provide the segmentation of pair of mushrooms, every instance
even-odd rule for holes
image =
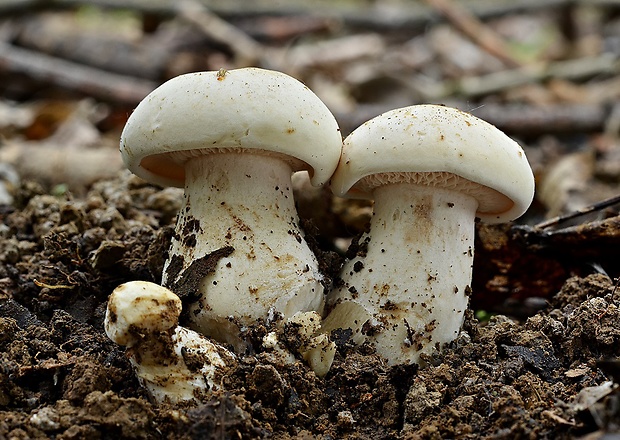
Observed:
[[[187,314],[188,324],[196,333],[233,346],[237,353],[245,350],[244,330],[259,320],[292,322],[303,329],[304,341],[299,352],[319,374],[327,373],[335,350],[326,335],[333,329],[352,329],[354,342],[370,341],[390,364],[418,362],[420,355],[456,338],[467,306],[473,256],[475,217],[490,222],[506,222],[523,214],[533,199],[534,178],[522,148],[499,130],[469,114],[444,106],[420,105],[390,111],[370,120],[350,134],[343,142],[336,120],[319,98],[300,82],[282,73],[254,68],[227,71],[192,73],[169,80],[144,99],[129,118],[121,138],[121,153],[128,168],[143,179],[162,185],[185,186],[185,195],[161,284],[192,300]],[[293,198],[291,175],[306,169],[314,186],[329,184],[337,196],[374,199],[374,211],[369,233],[362,238],[364,252],[345,264],[338,286],[326,294],[316,258],[304,240]],[[121,293],[115,292],[110,299],[106,323],[107,334],[121,344],[128,343],[114,331],[119,322]],[[159,330],[175,336],[179,309],[173,324]],[[138,316],[120,334],[140,326]],[[265,347],[276,347],[279,342],[266,338]],[[138,295],[124,305],[134,309]],[[134,347],[144,346],[139,339],[131,339]],[[318,322],[325,309],[330,312],[322,323]]]

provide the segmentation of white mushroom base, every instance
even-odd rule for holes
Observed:
[[[402,183],[378,187],[374,192],[375,202],[369,235],[363,235],[359,244],[367,243],[366,255],[361,255],[345,263],[341,277],[344,284],[328,294],[328,305],[332,310],[322,325],[324,331],[352,328],[353,339],[357,344],[367,340],[375,345],[378,353],[387,359],[389,364],[418,363],[420,354],[430,352],[455,339],[460,329],[468,303],[473,259],[475,214],[478,203],[473,197],[448,189]]]
[[[280,157],[230,151],[214,153],[190,158],[186,163],[185,201],[180,212],[168,262],[164,271],[163,284],[171,288],[183,274],[183,270],[175,279],[171,279],[170,265],[173,259],[182,260],[184,271],[195,260],[228,246],[235,248],[230,255],[219,260],[213,272],[205,275],[197,288],[198,300],[191,305],[188,315],[192,329],[219,341],[233,344],[238,352],[245,350],[242,330],[260,319],[266,321],[281,318],[286,319],[298,312],[313,311],[321,312],[324,304],[323,288],[316,258],[304,240],[293,198],[291,181],[292,167]]]

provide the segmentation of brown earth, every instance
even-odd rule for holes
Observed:
[[[174,192],[153,187],[125,173],[115,180],[96,183],[85,198],[48,196],[37,184],[25,183],[20,187],[14,207],[1,212],[0,247],[0,439],[106,439],[110,438],[181,439],[264,438],[289,439],[546,438],[598,438],[618,432],[620,404],[610,381],[620,375],[616,357],[620,336],[620,294],[607,275],[596,274],[562,279],[563,287],[546,301],[537,313],[511,313],[519,319],[496,314],[480,323],[470,311],[460,337],[440,354],[425,358],[425,365],[388,367],[369,347],[352,345],[345,331],[333,335],[339,348],[332,369],[325,378],[319,378],[302,362],[283,366],[256,347],[255,352],[241,358],[237,369],[225,380],[226,389],[195,405],[176,407],[152,404],[134,376],[123,348],[110,341],[102,330],[107,297],[116,285],[133,279],[159,281],[180,199]],[[490,264],[503,258],[517,268],[520,251],[526,266],[530,264],[525,247],[520,248],[505,235],[511,228],[505,227],[479,233],[475,285],[483,286],[496,276]],[[336,274],[342,258],[330,248],[330,237],[314,235],[319,228],[305,227],[322,258],[322,267],[330,276]],[[253,332],[257,339],[268,330],[258,324]],[[492,252],[508,244],[513,247],[502,255]],[[526,275],[516,270],[508,284]],[[498,234],[505,239],[497,246]]]

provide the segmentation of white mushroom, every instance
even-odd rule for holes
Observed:
[[[369,233],[361,238],[358,256],[346,262],[341,274],[342,282],[328,297],[328,307],[333,309],[323,324],[324,329],[351,328],[356,343],[369,340],[390,364],[418,362],[420,354],[430,352],[457,337],[468,302],[472,272],[475,218],[494,223],[512,220],[523,214],[531,203],[534,192],[533,174],[521,147],[495,127],[467,113],[443,106],[421,105],[389,111],[365,123],[345,139],[341,162],[332,179],[332,188],[336,195],[355,198],[374,198],[374,210]]]
[[[342,142],[338,126],[332,114],[316,95],[300,82],[282,73],[254,68],[227,71],[194,73],[174,78],[161,86],[143,100],[129,119],[122,135],[121,150],[125,163],[135,174],[157,184],[185,186],[185,200],[178,217],[176,232],[164,272],[163,283],[180,295],[195,298],[188,313],[191,327],[203,334],[234,345],[240,351],[244,350],[245,342],[239,331],[259,319],[288,318],[301,311],[321,311],[324,305],[324,292],[316,258],[305,242],[293,200],[291,176],[294,171],[308,170],[314,185],[322,185],[330,178],[338,163]]]
[[[318,377],[323,377],[329,372],[336,354],[336,343],[330,340],[328,335],[321,331],[321,316],[316,312],[298,312],[286,321],[284,328],[286,339],[293,342],[291,348],[303,358]],[[286,365],[295,363],[295,356],[278,338],[278,332],[273,331],[264,335],[262,346],[270,354],[273,361]]]
[[[318,377],[322,377],[326,375],[331,367],[335,356],[336,346],[334,342],[329,340],[328,334],[320,333],[321,327],[321,316],[315,312],[301,312],[296,314],[288,320],[287,324],[290,331],[295,331],[299,340],[299,347],[297,351],[310,366]]]
[[[287,339],[295,340],[294,349],[309,365],[318,377],[323,377],[329,372],[336,353],[336,344],[330,340],[328,335],[321,331],[321,317],[317,312],[299,312],[287,320],[284,330]],[[295,357],[282,343],[278,338],[277,332],[273,331],[263,337],[262,345],[265,350],[271,353],[273,359],[283,364],[291,364],[295,362]]]
[[[142,281],[133,281],[118,286],[109,297],[104,325],[106,333],[113,341],[128,348],[127,353],[140,382],[147,390],[150,396],[157,402],[167,401],[172,403],[194,400],[214,389],[221,388],[221,379],[236,362],[234,355],[195,332],[177,325],[181,309],[181,301],[176,295],[167,289],[156,284]]]

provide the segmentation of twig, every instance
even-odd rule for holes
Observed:
[[[376,34],[372,33],[370,34],[359,34],[330,39],[309,44],[301,44],[294,47],[286,54],[287,63],[289,63],[297,69],[330,65],[341,65],[352,62],[358,59],[378,57],[385,53],[385,40]]]
[[[567,214],[555,217],[540,223],[534,226],[534,228],[539,230],[554,226],[564,222],[590,213],[596,211],[601,210],[613,205],[620,203],[620,196],[616,196],[596,203]]]
[[[524,64],[513,57],[503,39],[481,21],[465,7],[453,0],[424,0],[431,6],[442,15],[464,34],[484,50],[497,58],[510,67],[518,67]]]
[[[620,62],[613,53],[603,53],[601,55],[551,63],[539,63],[523,67],[501,71],[479,76],[466,77],[452,82],[441,83],[428,78],[423,79],[399,74],[386,69],[383,74],[400,82],[427,100],[438,100],[449,96],[476,97],[500,92],[511,88],[544,81],[553,78],[572,80],[579,80],[598,75],[615,75],[620,73]]]
[[[200,30],[214,40],[227,46],[234,52],[238,59],[239,65],[249,65],[254,64],[264,59],[266,51],[265,47],[241,30],[222,19],[195,0],[185,0],[178,3],[178,9],[180,16],[185,20],[199,27]]]
[[[537,105],[488,103],[474,110],[470,110],[464,106],[459,107],[465,111],[469,111],[476,116],[496,126],[505,132],[531,137],[543,134],[589,133],[602,130],[609,116],[609,111],[604,105],[586,104],[552,104],[541,106]]]
[[[33,78],[42,80],[105,100],[109,100],[132,105],[140,101],[158,85],[154,82],[111,73],[35,52],[23,49],[4,43],[0,42],[0,70],[23,74]]]
[[[595,57],[590,57],[558,62],[550,64],[542,63],[512,70],[502,71],[478,77],[465,78],[455,84],[454,91],[467,96],[477,96],[489,94],[504,90],[509,88],[542,81],[552,78],[557,78],[574,80],[600,74],[614,74],[620,69],[620,63],[614,55],[608,53]]]
[[[51,290],[56,289],[72,289],[76,286],[68,285],[51,285],[44,282],[38,281],[37,279],[33,279],[33,283],[39,287],[51,289]]]

